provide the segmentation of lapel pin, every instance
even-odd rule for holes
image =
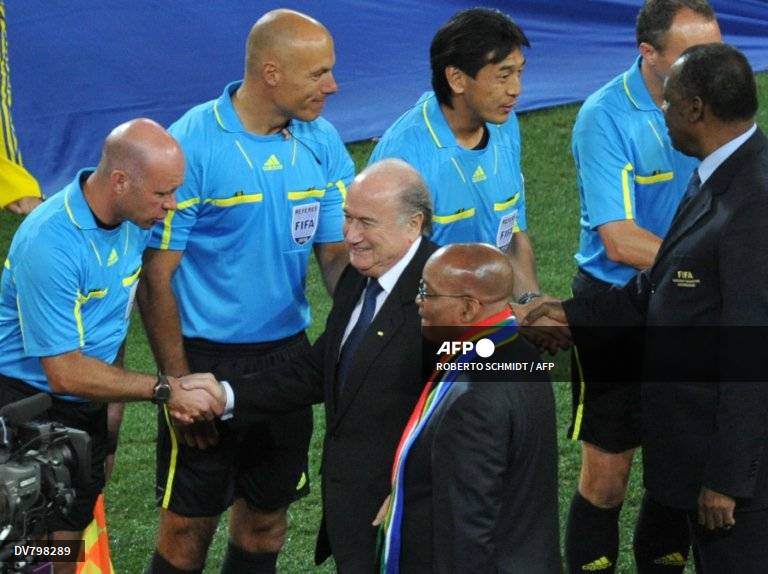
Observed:
[[[382,331],[377,331],[377,335],[380,337],[383,337],[384,336],[384,332]]]

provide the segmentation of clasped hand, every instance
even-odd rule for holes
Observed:
[[[224,388],[211,373],[194,373],[177,378],[169,378],[171,389],[171,396],[167,406],[169,413],[177,424],[190,424],[197,421],[210,421],[223,414],[226,403],[226,394]]]

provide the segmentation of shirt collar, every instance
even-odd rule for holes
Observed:
[[[622,78],[624,93],[634,107],[640,110],[649,111],[659,110],[650,93],[645,83],[641,70],[642,57],[638,56],[633,66],[623,74]]]
[[[701,181],[701,186],[705,183],[718,167],[744,143],[753,135],[757,128],[755,123],[751,128],[739,136],[733,139],[710,154],[702,161],[698,169],[699,176]]]
[[[73,181],[63,190],[64,196],[64,203],[65,209],[70,220],[78,229],[97,229],[98,225],[84,195],[81,184],[81,178],[94,172],[96,168],[86,168],[79,171]]]
[[[431,137],[432,142],[439,148],[460,147],[444,115],[434,92],[425,92],[417,102],[417,106],[422,119]],[[493,131],[491,128],[497,124],[490,124],[486,122],[486,126],[488,130],[489,140],[493,138]]]
[[[387,296],[390,294],[402,273],[414,257],[422,240],[422,236],[420,236],[410,247],[406,254],[388,270],[378,278],[378,282]]]
[[[213,110],[216,121],[220,128],[229,132],[244,132],[246,131],[235,110],[232,100],[232,96],[237,89],[242,85],[242,80],[228,83],[224,89],[222,95],[213,103]]]

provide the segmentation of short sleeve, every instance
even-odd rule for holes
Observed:
[[[328,141],[327,151],[328,165],[328,179],[326,192],[320,206],[319,227],[314,241],[318,243],[329,243],[343,240],[343,206],[346,196],[347,190],[351,184],[355,174],[355,166],[342,140],[333,126],[326,122]]]
[[[80,331],[82,327],[79,314],[79,308],[87,294],[80,293],[81,280],[79,267],[73,256],[61,248],[42,241],[29,249],[14,265],[14,278],[17,295],[17,303],[25,353],[31,357],[52,356],[80,349]]]
[[[583,195],[583,203],[591,230],[607,222],[634,219],[635,203],[634,167],[623,143],[620,131],[604,110],[589,110],[579,116],[573,131],[573,153],[579,180]]]
[[[176,199],[176,209],[168,212],[163,222],[156,225],[152,228],[148,246],[155,249],[181,251],[185,249],[190,233],[197,221],[199,211],[202,206],[202,168],[199,156],[188,146],[181,142],[186,161],[184,182],[175,193]]]

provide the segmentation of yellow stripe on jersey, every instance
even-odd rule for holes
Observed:
[[[450,215],[433,215],[433,223],[445,224],[452,223],[464,219],[474,217],[476,212],[475,208],[470,208],[470,209],[458,212],[454,214]]]
[[[637,183],[644,184],[651,184],[669,181],[674,178],[673,172],[664,172],[662,173],[654,174],[650,176],[644,176],[636,175],[634,179]]]
[[[236,205],[250,203],[255,203],[263,201],[263,196],[262,192],[257,194],[247,194],[237,195],[227,198],[220,198],[214,199],[210,198],[205,200],[204,204],[212,205],[218,207],[230,207]]]
[[[623,167],[621,177],[622,185],[623,199],[625,214],[625,218],[628,220],[634,219],[634,217],[632,209],[631,194],[629,183],[629,172],[633,171],[633,166],[628,163]]]
[[[81,294],[78,289],[76,296],[74,308],[74,315],[79,336],[79,341],[80,347],[84,347],[85,343],[85,334],[81,309],[83,304],[92,299],[100,299],[105,297],[108,293],[108,289],[97,290],[91,291],[86,295]]]
[[[304,191],[288,192],[288,200],[298,200],[310,198],[322,198],[325,194],[325,190],[317,189],[311,189]]]
[[[505,202],[499,203],[494,203],[494,211],[503,211],[517,204],[520,198],[520,194],[518,191],[512,198]]]
[[[169,466],[167,478],[161,508],[168,509],[170,501],[173,483],[175,476],[175,472],[177,464],[178,448],[178,443],[174,428],[171,423],[166,405],[163,405],[163,410],[166,423],[171,442],[171,449]]]

